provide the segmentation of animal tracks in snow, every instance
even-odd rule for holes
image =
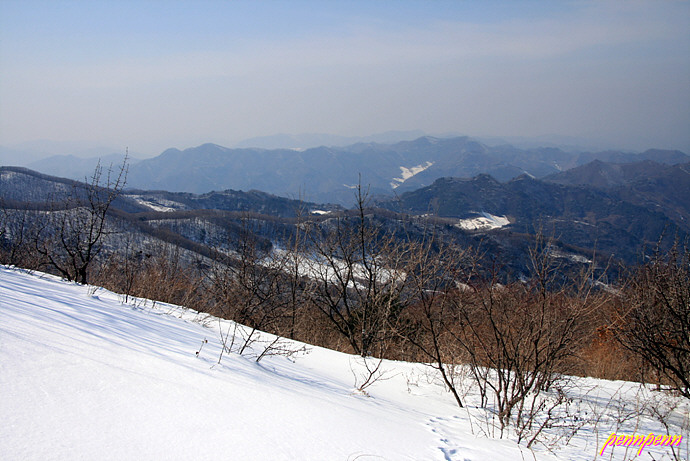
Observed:
[[[467,448],[459,446],[453,441],[460,439],[451,433],[455,432],[453,427],[454,423],[457,427],[458,417],[449,418],[437,417],[432,417],[425,423],[431,432],[438,436],[439,445],[438,448],[444,457],[440,458],[446,461],[472,461],[477,458],[468,457]]]

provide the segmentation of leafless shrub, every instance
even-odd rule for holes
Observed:
[[[217,258],[211,266],[208,276],[210,292],[215,304],[214,310],[220,317],[234,321],[220,332],[223,349],[220,360],[224,352],[232,352],[240,354],[255,354],[257,362],[269,355],[281,355],[289,358],[307,349],[283,339],[286,328],[293,333],[297,322],[296,315],[298,308],[292,304],[300,301],[299,282],[291,279],[290,274],[297,269],[289,264],[298,264],[287,255],[274,252],[259,246],[250,233],[246,231],[237,246],[238,250],[236,255],[224,255],[216,251]],[[262,339],[266,332],[274,333],[276,337],[268,340]],[[262,352],[254,352],[259,345]]]
[[[407,274],[407,288],[413,287],[414,300],[407,312],[408,330],[398,330],[421,354],[422,359],[437,369],[460,407],[464,407],[453,371],[462,363],[466,363],[480,400],[480,406],[488,411],[485,428],[489,435],[502,437],[510,433],[529,447],[542,438],[546,428],[560,427],[576,431],[577,425],[569,423],[567,408],[571,404],[563,374],[572,369],[576,356],[587,336],[587,326],[601,301],[593,292],[592,272],[586,272],[577,279],[565,280],[557,259],[550,256],[550,241],[539,237],[531,254],[532,276],[529,280],[504,284],[498,282],[495,267],[481,270],[479,254],[434,242],[435,246],[442,248],[439,252],[430,251],[431,240],[417,249],[416,266],[409,266]]]
[[[216,307],[221,317],[232,320],[248,327],[249,331],[243,341],[238,352],[242,354],[247,347],[252,343],[254,335],[261,329],[265,330],[272,327],[278,313],[277,303],[279,294],[279,288],[277,284],[279,275],[270,263],[269,254],[259,250],[249,237],[240,242],[239,254],[236,259],[224,258],[214,262],[210,270],[210,280],[211,292],[216,302]]]
[[[370,394],[365,390],[376,382],[389,379],[393,377],[389,371],[380,369],[383,362],[383,358],[365,357],[353,357],[350,361],[350,368],[354,378],[354,383],[355,393],[367,396]]]
[[[426,241],[411,244],[408,251],[408,263],[406,267],[406,286],[410,306],[396,327],[396,332],[420,354],[420,360],[438,370],[446,386],[460,407],[464,406],[454,381],[453,367],[467,358],[461,345],[456,342],[453,333],[457,318],[453,314],[454,305],[453,298],[456,288],[456,282],[463,274],[464,266],[474,264],[474,255],[453,245],[443,245],[431,235]]]
[[[36,270],[42,268],[42,261],[39,255],[33,250],[32,237],[40,216],[38,211],[11,205],[0,199],[0,263],[32,270]]]
[[[586,277],[579,281],[563,284],[560,278],[562,274],[558,265],[549,255],[549,242],[539,238],[531,255],[533,274],[532,280],[501,286],[493,279],[459,293],[453,298],[456,327],[452,332],[454,338],[466,351],[473,374],[481,389],[488,390],[492,397],[489,401],[497,417],[501,437],[508,426],[513,425],[519,440],[525,440],[530,448],[545,427],[554,424],[555,408],[570,401],[563,391],[562,374],[567,372],[584,336],[584,327],[596,305],[592,298],[591,281]]]
[[[255,361],[258,363],[265,357],[272,356],[279,356],[287,358],[289,360],[294,361],[294,358],[308,353],[310,349],[306,345],[297,343],[282,337],[274,335],[272,339],[265,340],[260,349],[261,351],[257,356]]]
[[[64,201],[52,204],[51,210],[45,215],[45,219],[33,234],[33,249],[45,260],[46,264],[68,280],[75,281],[87,285],[90,267],[101,251],[104,236],[111,232],[108,227],[106,218],[113,202],[120,194],[126,182],[127,168],[127,157],[118,171],[108,170],[104,179],[103,169],[99,163],[89,181],[84,183],[75,183],[71,195]]]
[[[659,423],[667,436],[673,437],[686,434],[690,428],[690,405],[684,397],[654,390],[650,386],[641,384],[635,389],[630,389],[628,384],[624,384],[610,395],[600,396],[601,388],[594,387],[586,392],[581,392],[582,397],[579,413],[583,429],[593,433],[595,445],[595,459],[599,459],[605,442],[600,438],[600,433],[631,434],[648,433],[646,428],[651,421]],[[639,459],[639,445],[628,444],[619,449],[624,452],[616,452],[616,446],[609,446],[607,459],[617,459],[630,460]],[[651,459],[670,459],[679,460],[688,459],[683,454],[683,447],[670,445],[668,453],[656,454],[648,453]],[[690,445],[686,440],[684,450],[686,456]]]
[[[682,396],[676,395],[666,392],[652,393],[649,403],[646,406],[647,413],[662,425],[667,436],[676,436],[680,434],[686,434],[690,433],[690,403]],[[684,451],[686,455],[690,455],[690,441],[685,437],[685,443],[684,450],[679,446],[670,445],[671,455],[675,461],[680,461],[688,457],[683,457],[682,452]]]
[[[658,247],[650,261],[637,269],[630,278],[617,305],[617,321],[615,325],[616,338],[620,344],[643,360],[655,373],[660,380],[685,397],[690,399],[690,251],[676,243],[668,253],[662,254]]]
[[[308,276],[314,280],[313,291],[310,302],[348,343],[354,353],[366,357],[381,349],[381,345],[395,336],[389,325],[395,324],[404,307],[404,300],[401,295],[404,287],[404,271],[399,244],[394,237],[377,226],[366,213],[366,194],[359,187],[358,192],[357,216],[335,218],[325,236],[315,227],[311,228],[309,253],[313,255]]]
[[[144,247],[128,240],[121,251],[111,254],[100,266],[94,275],[94,283],[121,294],[123,301],[129,303],[148,299],[187,307],[199,311],[208,311],[209,302],[204,285],[205,278],[200,262],[184,254],[178,246],[165,243],[150,244]]]

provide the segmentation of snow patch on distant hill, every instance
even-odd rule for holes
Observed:
[[[12,179],[17,176],[17,173],[13,171],[4,171],[0,173],[0,179],[3,180],[8,180]]]
[[[139,204],[147,207],[155,211],[164,212],[168,212],[180,210],[186,207],[181,203],[160,198],[155,199],[147,197],[147,198],[137,195],[127,195],[125,196],[134,200]]]
[[[473,218],[465,219],[460,220],[455,226],[465,230],[469,230],[473,231],[480,230],[489,230],[504,227],[510,224],[510,222],[506,216],[496,216],[482,211],[481,216]]]
[[[553,257],[558,258],[563,258],[571,260],[571,261],[584,264],[589,264],[593,261],[583,256],[570,253],[566,253],[554,250],[551,250],[549,254]]]
[[[408,168],[400,166],[401,173],[401,177],[397,178],[393,178],[390,184],[393,189],[395,189],[398,187],[408,179],[424,171],[434,164],[432,163],[434,162],[428,161],[424,164]]]

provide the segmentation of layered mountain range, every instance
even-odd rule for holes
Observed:
[[[368,213],[387,228],[403,235],[421,227],[409,223],[427,220],[452,239],[464,245],[482,246],[490,254],[501,255],[516,274],[524,269],[526,251],[537,232],[554,238],[559,249],[553,254],[572,262],[590,262],[594,253],[606,260],[612,258],[629,263],[639,261],[645,248],[653,248],[661,238],[666,247],[676,239],[685,240],[690,234],[690,157],[678,151],[648,151],[639,155],[616,152],[587,153],[573,154],[552,148],[520,150],[509,146],[494,149],[468,138],[443,139],[424,137],[413,141],[390,144],[361,143],[343,148],[323,147],[305,150],[229,149],[210,144],[183,151],[172,149],[155,158],[130,165],[126,189],[115,204],[116,213],[140,232],[191,248],[239,235],[251,215],[251,230],[267,245],[276,244],[294,228],[296,217],[307,218],[327,227],[329,220],[348,214],[359,183],[368,194]],[[61,200],[73,191],[75,182],[20,168],[0,167],[0,204],[8,208],[37,207],[36,203]],[[321,200],[309,201],[305,199],[315,196],[334,200]]]
[[[586,164],[596,159],[606,162],[625,163],[650,160],[669,165],[690,161],[690,156],[678,151],[650,150],[639,154],[614,151],[570,153],[557,148],[541,148],[521,149],[508,145],[490,146],[468,137],[440,138],[425,136],[414,140],[387,144],[371,142],[340,146],[299,149],[228,148],[212,144],[185,149],[168,149],[158,156],[130,164],[127,186],[141,189],[201,193],[217,190],[258,190],[282,196],[320,202],[333,202],[350,207],[354,202],[354,188],[359,184],[366,186],[371,195],[396,195],[430,185],[440,177],[472,177],[482,173],[490,175],[499,181],[507,181],[524,174],[540,178]],[[65,166],[71,161],[65,157],[61,163],[49,159],[31,164],[31,168],[47,173],[64,176]],[[83,169],[72,179],[84,179]],[[61,165],[59,172],[55,165]]]
[[[586,165],[539,180],[524,174],[503,184],[485,173],[472,178],[440,178],[429,186],[405,193],[393,200],[389,199],[376,201],[378,206],[414,215],[427,215],[457,219],[460,223],[485,218],[484,230],[501,226],[512,232],[531,234],[539,232],[552,236],[564,243],[633,261],[640,257],[643,246],[653,247],[664,235],[668,243],[677,238],[684,239],[690,232],[690,163],[669,166],[649,161],[638,162],[631,164],[616,164],[593,161]],[[501,223],[495,217],[504,218]]]

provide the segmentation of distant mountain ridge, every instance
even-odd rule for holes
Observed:
[[[398,194],[430,185],[440,177],[472,177],[482,173],[489,174],[500,181],[507,181],[523,174],[541,178],[588,162],[591,157],[605,161],[636,161],[653,157],[670,164],[690,161],[690,156],[678,151],[648,151],[639,155],[613,151],[573,154],[554,148],[519,149],[508,145],[490,147],[469,137],[439,138],[424,136],[411,141],[403,141],[392,144],[358,143],[342,147],[316,147],[303,150],[287,149],[231,148],[209,144],[183,150],[169,149],[157,157],[141,161],[130,168],[128,183],[131,187],[200,193],[225,189],[248,190],[256,189],[282,196],[295,197],[302,196],[308,200],[318,202],[332,202],[347,206],[354,202],[354,189],[359,182],[374,196]]]
[[[503,184],[485,173],[471,178],[456,178],[448,177],[437,179],[432,185],[404,193],[396,199],[384,199],[377,202],[377,206],[414,215],[427,215],[459,220],[460,225],[468,220],[499,217],[510,224],[504,230],[525,234],[533,234],[540,231],[553,236],[562,242],[577,247],[595,249],[631,262],[637,260],[644,245],[654,246],[663,234],[670,243],[677,237],[682,241],[690,235],[690,163],[669,166],[647,161],[623,165],[594,161],[586,165],[539,180],[524,174]]]
[[[616,163],[606,162],[597,159],[585,164],[560,173],[553,174],[545,177],[544,180],[554,183],[566,185],[587,185],[600,188],[607,188],[625,185],[638,179],[660,174],[669,167],[666,165],[649,160],[643,160],[638,162],[628,163]]]
[[[112,153],[98,157],[92,157],[84,158],[71,155],[57,155],[28,163],[28,168],[48,173],[55,176],[79,180],[89,179],[92,175],[97,165],[99,165],[106,170],[111,167],[117,169],[122,165],[125,159],[125,154]],[[130,167],[140,161],[137,158],[127,157],[127,162]]]
[[[138,161],[130,160],[127,186],[138,189],[198,193],[228,190],[260,190],[271,194],[322,203],[337,203],[347,207],[354,203],[354,190],[359,183],[366,188],[371,196],[393,196],[431,185],[439,177],[472,177],[486,173],[503,183],[524,174],[537,178],[544,178],[596,160],[608,163],[628,163],[646,160],[671,165],[690,161],[690,156],[676,150],[649,150],[640,154],[617,151],[589,152],[570,152],[554,147],[518,148],[507,144],[490,146],[467,136],[449,138],[425,136],[410,140],[390,143],[373,142],[388,137],[395,139],[416,132],[391,132],[360,139],[364,141],[342,146],[270,149],[257,147],[228,148],[211,143],[181,150],[174,148],[168,149],[156,157]],[[29,168],[53,175],[79,180],[89,177],[99,158],[86,159],[68,156],[57,156],[30,163]],[[299,137],[278,135],[269,141],[283,143],[287,146],[297,145],[302,141],[335,140],[324,135],[306,135]],[[123,156],[115,154],[100,159],[102,166],[119,164]],[[611,171],[607,175],[622,174]]]
[[[256,213],[279,217],[294,217],[300,212],[309,213],[315,210],[322,212],[342,210],[339,206],[330,204],[319,204],[286,198],[255,190],[246,192],[233,190],[215,191],[203,194],[149,190],[127,189],[114,202],[115,207],[129,213],[182,212],[200,210],[207,210]],[[21,202],[40,205],[53,202],[59,203],[67,199],[80,183],[79,181],[47,175],[23,167],[0,167],[0,202]]]
[[[426,134],[420,130],[415,130],[411,131],[392,131],[366,136],[342,136],[319,133],[314,133],[294,135],[284,134],[256,137],[244,140],[236,144],[234,148],[256,148],[273,149],[292,148],[303,149],[322,146],[345,146],[360,143],[367,143],[371,142],[382,143],[394,143],[403,140],[409,140],[419,138]]]
[[[545,181],[564,185],[593,187],[614,195],[627,202],[642,206],[652,211],[661,211],[682,227],[690,228],[690,163],[682,163],[669,166],[647,160],[625,164],[616,164],[603,162],[596,160],[585,165],[557,174],[546,177]]]
[[[630,263],[638,261],[644,248],[653,247],[664,234],[668,243],[679,237],[682,241],[690,236],[690,162],[671,166],[646,161],[630,164],[617,164],[596,161],[543,179],[524,174],[502,183],[486,173],[469,178],[444,177],[435,180],[431,185],[405,192],[394,198],[381,196],[369,202],[367,213],[389,230],[408,236],[422,231],[428,222],[447,237],[465,246],[481,247],[493,255],[501,255],[507,262],[510,273],[520,273],[527,263],[526,255],[535,234],[540,232],[555,239],[558,249],[553,255],[578,264],[588,261],[594,252],[605,261],[612,258]],[[320,204],[254,190],[246,192],[229,189],[201,194],[129,188],[113,203],[118,218],[141,233],[196,251],[204,251],[204,245],[220,241],[235,242],[247,225],[268,248],[293,231],[298,217],[326,227],[336,218],[353,213],[337,205]],[[22,168],[0,167],[0,206],[39,207],[47,201],[60,201],[74,191],[75,181],[53,177]],[[417,140],[406,145],[409,150],[417,152],[420,144],[428,146],[431,140]],[[365,153],[380,146],[360,145],[356,148]],[[214,146],[214,151],[237,154],[236,150]],[[184,157],[184,151],[170,150],[167,155]],[[472,144],[468,150],[482,147]]]

